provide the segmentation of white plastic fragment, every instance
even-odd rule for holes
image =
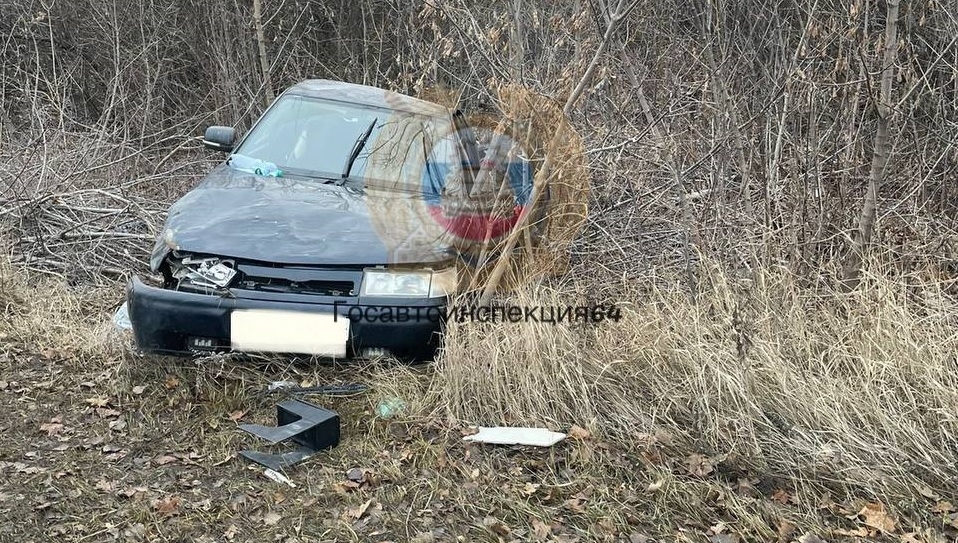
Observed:
[[[298,383],[291,381],[271,381],[267,387],[267,391],[272,392],[272,391],[289,389],[299,387]]]
[[[268,468],[263,472],[266,477],[276,482],[286,484],[292,488],[296,488],[296,485],[284,475],[278,472]]]
[[[563,433],[554,432],[544,428],[508,427],[479,427],[478,433],[464,437],[463,441],[507,445],[527,445],[541,447],[549,447],[565,439],[567,435]]]
[[[132,329],[132,325],[129,317],[127,304],[125,301],[116,311],[113,318],[114,325],[117,329],[124,330]]]

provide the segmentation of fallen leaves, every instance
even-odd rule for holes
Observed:
[[[371,499],[358,506],[348,508],[346,512],[346,516],[353,519],[357,520],[361,518],[365,513],[373,501]]]
[[[587,498],[581,493],[571,498],[566,500],[563,504],[564,507],[575,513],[580,513],[580,514],[585,512],[585,505],[587,502]]]
[[[177,462],[179,460],[175,456],[169,455],[160,455],[153,458],[151,461],[154,465],[161,466]]]
[[[919,494],[933,501],[936,501],[940,499],[940,495],[926,485],[917,485],[916,489]]]
[[[345,494],[360,488],[360,484],[352,481],[344,481],[333,483],[332,486],[333,490],[339,494]]]
[[[885,507],[880,503],[866,503],[858,514],[863,520],[865,525],[876,529],[888,534],[894,533],[896,529],[896,521],[888,513]]]
[[[636,543],[663,539],[684,519],[674,514],[675,526],[658,526],[650,522],[656,510],[687,505],[696,524],[684,524],[682,539],[723,543],[754,540],[812,543],[841,539],[828,530],[828,511],[817,510],[819,496],[787,479],[730,462],[704,448],[699,455],[684,446],[598,451],[600,436],[580,427],[565,428],[574,444],[546,455],[514,450],[494,451],[473,447],[471,453],[449,443],[456,431],[427,435],[415,424],[390,426],[404,431],[345,454],[336,453],[294,475],[304,491],[291,490],[233,465],[218,470],[211,462],[235,457],[232,423],[247,417],[243,402],[223,402],[217,395],[200,409],[187,376],[179,386],[190,406],[190,416],[183,416],[183,404],[169,408],[153,396],[182,396],[165,392],[162,372],[157,381],[131,391],[145,396],[115,396],[113,387],[74,388],[70,402],[61,407],[39,400],[32,419],[21,418],[14,428],[29,435],[41,456],[28,461],[12,448],[5,459],[49,464],[49,474],[25,476],[7,470],[12,494],[20,483],[40,484],[68,462],[78,459],[71,481],[51,483],[65,496],[43,499],[57,515],[68,490],[78,485],[89,502],[136,515],[132,520],[161,525],[163,515],[184,526],[215,518],[206,528],[209,540],[235,541],[258,535],[304,541],[295,528],[303,511],[330,522],[315,529],[357,533],[357,539],[371,540],[370,531],[384,531],[384,539],[400,535],[409,509],[414,517],[403,539],[415,536],[420,542],[453,540],[461,527],[468,537],[487,540],[584,541],[609,530],[599,519],[608,516],[614,533],[606,539]],[[908,520],[910,503],[884,501],[885,507],[833,494],[856,520],[837,519],[852,535],[912,543],[935,541]],[[933,516],[945,530],[958,502],[944,490],[915,489],[924,521]],[[137,457],[109,466],[99,451],[119,450],[118,444]],[[569,461],[571,450],[595,449],[596,458],[590,463]],[[428,500],[403,496],[423,482],[429,486]],[[3,506],[29,512],[37,501],[19,503],[13,494]],[[190,468],[189,450],[201,450],[206,456],[198,470]],[[59,442],[69,438],[70,455],[50,453]],[[220,421],[220,432],[210,432],[202,426],[207,417]],[[754,526],[741,518],[760,514],[765,524]],[[596,485],[592,496],[579,492],[585,482]],[[304,497],[319,497],[318,506],[306,508]],[[157,429],[166,429],[171,439],[155,439]],[[776,506],[793,504],[795,496],[803,499],[800,508]],[[395,484],[379,490],[375,478]],[[198,514],[211,503],[214,514]],[[730,516],[720,508],[737,506]],[[472,505],[464,513],[459,503]],[[470,479],[475,492],[466,492]],[[345,495],[331,495],[332,487]],[[722,517],[729,526],[715,524]],[[149,532],[138,540],[157,536]],[[190,486],[195,478],[204,484]]]
[[[201,465],[196,461],[204,458],[201,454],[194,452],[184,453],[186,452],[166,452],[168,453],[161,454],[149,459],[150,463],[156,466],[163,466],[175,463],[180,463],[188,465]]]
[[[883,504],[876,502],[866,502],[856,514],[846,517],[852,520],[857,520],[863,523],[863,525],[850,530],[840,529],[833,530],[834,534],[839,535],[857,537],[872,537],[876,536],[880,533],[889,534],[894,534],[897,528],[897,522],[895,518],[891,516]]]
[[[531,496],[537,492],[541,485],[536,483],[526,482],[522,488],[521,493],[526,496]]]
[[[60,433],[64,428],[61,417],[58,416],[51,418],[49,422],[40,424],[39,428],[41,432],[46,432],[48,436],[53,437]]]
[[[934,513],[940,513],[945,514],[954,511],[954,507],[952,503],[948,501],[940,501],[930,509]]]
[[[859,527],[851,530],[839,529],[832,530],[835,535],[855,537],[869,537],[869,530],[864,527]]]
[[[153,508],[159,513],[164,515],[171,516],[179,514],[183,499],[178,496],[168,496],[155,500],[152,504]]]
[[[573,425],[568,432],[568,436],[573,439],[583,441],[591,438],[592,434],[586,429],[576,425]]]
[[[708,540],[712,543],[737,543],[741,540],[739,535],[728,530],[728,525],[724,522],[719,522],[707,530]]]
[[[12,462],[0,461],[0,471],[12,468],[15,472],[23,474],[34,474],[45,473],[49,471],[48,468],[31,465],[21,462]]]
[[[777,489],[771,496],[771,500],[779,504],[784,505],[790,502],[791,496],[785,490],[781,489]]]
[[[430,532],[420,532],[411,538],[411,543],[433,543],[436,541],[436,537]]]
[[[532,523],[533,532],[535,539],[540,540],[544,540],[548,538],[552,532],[552,528],[551,525],[538,519],[533,519],[531,525]]]
[[[99,417],[104,418],[111,418],[120,416],[121,412],[117,410],[110,408],[101,407],[97,407],[94,411]]]
[[[338,494],[345,494],[363,488],[373,487],[380,483],[379,479],[372,470],[355,467],[350,469],[346,473],[346,480],[333,483],[331,486]]]
[[[360,468],[352,468],[346,472],[346,476],[348,480],[357,483],[361,484],[366,482],[366,475],[365,471]]]
[[[505,537],[511,533],[511,529],[507,525],[497,518],[490,516],[488,516],[483,519],[482,523],[484,527],[496,535],[501,537]]]
[[[119,491],[116,495],[132,499],[138,498],[147,493],[149,489],[144,486],[137,486],[133,487],[129,487]]]
[[[779,541],[791,541],[794,533],[796,532],[797,528],[794,524],[786,520],[782,519],[778,523],[777,532]]]
[[[687,467],[689,474],[698,477],[704,477],[714,472],[714,466],[709,458],[697,453],[690,455],[687,459]]]

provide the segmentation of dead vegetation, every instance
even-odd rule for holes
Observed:
[[[953,10],[941,2],[901,3],[893,73],[887,63],[888,4],[862,1],[769,6],[759,2],[664,2],[640,6],[614,35],[569,122],[581,138],[589,171],[589,213],[564,276],[540,279],[496,301],[521,306],[618,305],[623,319],[592,324],[452,324],[436,365],[416,369],[384,363],[344,368],[281,360],[255,363],[225,357],[190,361],[142,357],[108,324],[129,273],[142,270],[168,203],[189,188],[212,163],[193,140],[207,123],[248,125],[270,93],[307,76],[342,78],[417,94],[437,85],[455,90],[464,108],[496,114],[494,89],[513,86],[557,105],[567,100],[591,60],[609,24],[606,2],[518,3],[411,2],[261,3],[258,29],[248,25],[254,6],[215,1],[194,5],[0,2],[3,70],[0,76],[0,235],[8,258],[0,260],[0,397],[5,415],[0,420],[0,539],[82,541],[344,541],[560,540],[818,541],[823,540],[952,541],[958,533],[958,382],[958,295],[956,46]],[[361,382],[372,386],[365,396],[311,398],[344,414],[344,444],[291,474],[298,488],[277,486],[233,456],[248,444],[236,421],[269,422],[276,398],[260,392],[273,379],[307,384]],[[471,424],[541,424],[573,434],[552,452],[463,446],[460,434]],[[857,289],[840,289],[849,255],[863,257]],[[407,406],[396,420],[376,418],[378,403],[396,397]],[[861,243],[861,218],[875,212],[870,241]]]

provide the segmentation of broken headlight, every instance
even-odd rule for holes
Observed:
[[[457,286],[457,274],[455,266],[444,270],[437,271],[427,270],[418,271],[400,270],[390,270],[379,268],[369,268],[364,271],[361,292],[362,296],[375,296],[416,297],[431,298],[447,296],[454,294]]]
[[[226,288],[236,275],[235,264],[232,260],[225,260],[215,257],[207,257],[199,258],[188,255],[184,256],[174,253],[169,257],[171,276],[177,283],[178,288],[191,287],[205,289],[217,289]]]

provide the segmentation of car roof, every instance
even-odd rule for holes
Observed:
[[[363,105],[417,113],[427,113],[435,115],[449,112],[449,110],[440,105],[395,92],[375,87],[332,80],[320,79],[310,79],[298,83],[287,89],[286,93],[310,97],[327,99]]]

